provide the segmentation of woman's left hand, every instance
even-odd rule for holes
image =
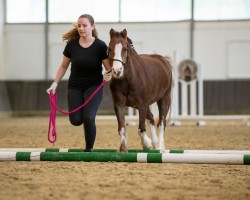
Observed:
[[[112,76],[112,69],[109,69],[111,70],[106,71],[103,76],[103,80],[105,80],[107,82],[111,80]]]

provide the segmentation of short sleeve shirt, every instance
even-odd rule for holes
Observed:
[[[66,45],[63,54],[67,57],[71,59],[71,70],[69,79],[68,84],[68,88],[84,90],[92,86],[101,84],[103,80],[102,69],[102,60],[106,59],[108,58],[107,51],[107,45],[101,39],[96,38],[90,47],[86,48],[82,47],[79,43],[79,38],[68,41]]]

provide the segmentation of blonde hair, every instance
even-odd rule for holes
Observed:
[[[77,29],[77,24],[72,25],[75,27],[63,35],[63,41],[69,41],[76,38],[80,37]],[[95,24],[94,19],[91,15],[87,14],[85,14],[81,15],[78,19],[83,18],[87,18],[92,26]],[[92,32],[92,36],[96,38],[98,38],[98,34],[96,28],[94,28]]]

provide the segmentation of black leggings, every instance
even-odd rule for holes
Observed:
[[[94,144],[96,136],[96,129],[95,120],[96,114],[102,99],[103,93],[103,89],[102,87],[95,95],[83,108],[74,113],[69,115],[69,119],[72,125],[77,126],[79,126],[83,124],[85,135],[86,152],[87,151],[93,149]],[[69,89],[68,92],[68,107],[69,111],[71,111],[81,106],[98,87],[99,86],[93,86],[84,91],[75,89]]]

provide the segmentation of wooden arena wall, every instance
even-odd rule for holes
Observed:
[[[49,109],[49,99],[46,90],[52,82],[44,81],[0,81],[0,113],[9,112],[15,115],[23,115],[48,113]],[[208,80],[210,81],[204,81],[204,114],[216,114],[220,115],[229,114],[250,114],[250,94],[249,90],[250,86],[250,80],[218,80],[214,81]],[[99,110],[99,114],[114,114],[111,94],[109,88],[109,84],[106,84],[104,88],[104,96]],[[67,81],[61,81],[57,91],[58,95],[58,106],[64,110],[67,110]]]

